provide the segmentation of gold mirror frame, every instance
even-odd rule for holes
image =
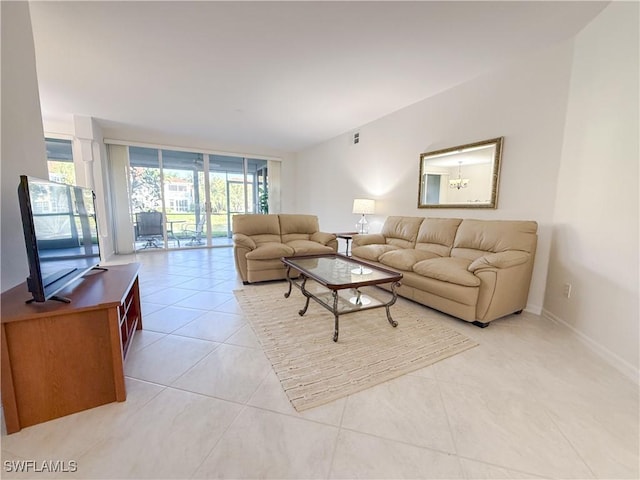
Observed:
[[[420,154],[420,167],[418,201],[418,208],[497,208],[498,189],[503,140],[504,136],[492,139]]]

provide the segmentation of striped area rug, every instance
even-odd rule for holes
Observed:
[[[289,399],[296,410],[301,411],[327,403],[440,361],[477,345],[474,341],[437,321],[428,318],[428,309],[398,302],[391,307],[391,315],[399,324],[395,329],[388,323],[384,307],[340,316],[340,331],[338,343],[333,343],[334,317],[330,312],[312,300],[305,315],[301,317],[297,313],[304,305],[305,300],[300,291],[294,288],[290,297],[283,298],[288,286],[283,282],[248,286],[234,292],[239,304],[261,343]],[[388,293],[372,287],[368,292],[382,300],[388,297]]]

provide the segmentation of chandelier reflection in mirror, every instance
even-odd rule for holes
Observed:
[[[462,188],[467,188],[469,183],[469,179],[463,179],[461,173],[461,169],[462,161],[458,161],[458,177],[455,179],[449,180],[449,187],[452,188],[460,190]]]

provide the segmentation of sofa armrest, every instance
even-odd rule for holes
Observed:
[[[467,269],[471,272],[475,272],[478,270],[488,268],[508,268],[523,264],[524,264],[530,259],[530,254],[522,251],[506,251],[502,252],[488,254],[478,258],[471,263]]]
[[[352,248],[366,245],[375,244],[386,244],[386,238],[381,234],[357,234],[352,237]]]
[[[246,235],[238,233],[234,233],[233,236],[233,241],[234,245],[238,247],[242,247],[246,248],[250,250],[253,250],[257,247],[253,239]]]
[[[336,240],[336,235],[331,233],[321,232],[316,232],[311,235],[310,240],[319,243],[323,245],[328,245],[331,241]]]

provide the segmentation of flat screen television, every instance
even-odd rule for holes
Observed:
[[[25,241],[29,265],[28,290],[34,297],[26,302],[42,302],[52,299],[68,302],[68,299],[56,295],[59,291],[99,265],[100,257],[94,192],[90,189],[72,185],[61,184],[24,175],[20,175],[18,194]]]

